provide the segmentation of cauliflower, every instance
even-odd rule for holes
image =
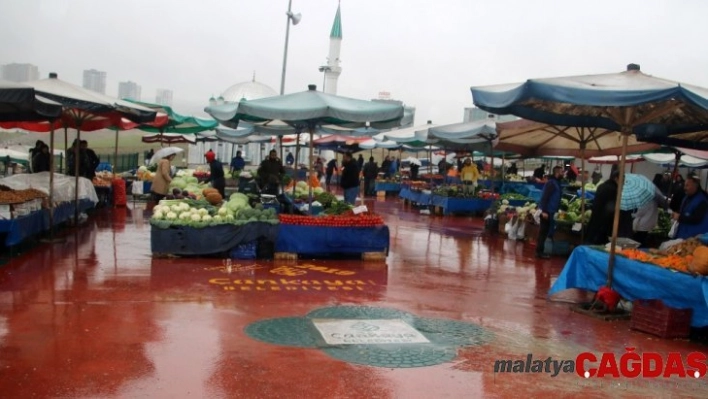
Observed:
[[[192,214],[191,217],[191,221],[196,222],[198,222],[202,220],[201,216],[198,214]]]
[[[185,220],[189,220],[191,218],[192,214],[189,212],[182,212],[179,217],[179,219]]]
[[[186,203],[183,202],[179,204],[179,205],[182,211],[188,211],[190,210],[190,206]]]
[[[162,219],[164,216],[164,214],[160,211],[158,211],[153,213],[152,218],[158,220]]]
[[[201,216],[208,216],[209,214],[208,210],[203,208],[201,209],[199,209],[198,212]]]
[[[503,205],[507,205],[511,204],[509,202],[509,200],[505,199],[503,201],[502,199],[502,203]]]
[[[212,217],[210,215],[206,214],[201,216],[201,220],[204,222],[208,222],[212,220]]]
[[[174,212],[168,212],[165,217],[168,220],[173,220],[177,219],[177,214]]]

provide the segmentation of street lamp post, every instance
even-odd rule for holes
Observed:
[[[282,70],[280,91],[280,95],[284,95],[284,91],[286,71],[288,50],[289,36],[289,32],[290,24],[296,25],[300,22],[301,18],[301,14],[293,14],[291,10],[292,0],[289,0],[286,23],[286,33],[284,51],[283,65]],[[281,161],[283,158],[283,150],[282,135],[278,139],[280,150],[280,155]]]

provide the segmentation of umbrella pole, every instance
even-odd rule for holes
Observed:
[[[310,135],[309,148],[309,171],[307,179],[308,183],[308,189],[309,203],[308,210],[311,215],[312,213],[312,204],[313,200],[312,195],[312,187],[309,183],[309,175],[313,173],[314,166],[313,159],[314,150],[313,141],[314,131],[314,127],[311,123],[309,131]]]
[[[81,160],[79,156],[80,152],[80,124],[78,124],[77,129],[77,137],[75,142],[76,144],[74,150],[74,155],[75,189],[75,217],[74,221],[76,225],[78,225],[79,209],[78,195],[79,191],[79,172]]]
[[[626,154],[629,135],[632,133],[632,129],[624,128],[622,134],[622,152],[619,170],[619,179],[615,204],[613,226],[611,244],[609,257],[607,285],[608,289],[612,287],[613,277],[613,271],[615,264],[615,258],[616,243],[619,229],[620,209],[622,193],[624,182],[624,175],[626,159]]]
[[[64,145],[65,151],[65,155],[68,154],[68,148],[69,150],[68,143],[68,128],[66,124],[64,126],[64,141],[65,147]],[[67,173],[69,172],[68,167],[68,162],[64,165],[65,173]]]
[[[673,187],[675,179],[675,175],[676,176],[678,172],[678,168],[680,160],[681,154],[680,152],[676,151],[675,154],[675,161],[673,171],[671,175],[670,183],[668,192],[667,193],[669,197],[671,197],[673,192]]]
[[[48,242],[50,243],[63,241],[54,238],[54,176],[56,169],[54,157],[54,148],[55,150],[54,139],[55,135],[54,124],[55,121],[50,121],[51,126],[50,137],[50,169],[48,206],[49,218],[49,235],[48,239],[42,241],[44,242]]]
[[[298,166],[300,151],[300,133],[296,133],[296,150],[295,161],[293,167],[294,174],[293,194],[292,194],[294,199],[295,197],[295,191],[298,175],[298,170],[299,172]],[[282,137],[279,137],[279,139],[282,144]],[[308,183],[309,185],[309,182],[307,179]],[[282,162],[282,157],[281,160]]]
[[[581,243],[584,242],[584,232],[585,222],[584,218],[586,201],[585,194],[585,186],[586,182],[585,177],[586,173],[585,172],[585,143],[580,143],[581,167],[581,213],[580,217],[581,219]]]
[[[115,174],[117,170],[118,160],[118,147],[119,139],[118,134],[119,130],[116,126],[115,135],[115,142],[114,155],[114,159],[112,171]]]

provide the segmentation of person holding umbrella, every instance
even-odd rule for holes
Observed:
[[[545,253],[545,242],[548,237],[552,237],[554,228],[554,216],[560,207],[562,192],[560,180],[563,174],[563,168],[560,166],[555,166],[551,175],[544,186],[541,199],[539,206],[541,213],[539,232],[537,237],[536,250],[535,256],[538,258],[548,259],[550,256]]]
[[[210,182],[212,187],[217,190],[221,194],[222,198],[225,198],[225,178],[223,164],[218,160],[213,152],[206,152],[205,157],[207,162],[210,166],[210,175],[207,181]]]
[[[166,197],[169,191],[169,186],[172,180],[171,173],[171,163],[177,154],[172,153],[159,160],[158,166],[152,182],[151,191],[151,197],[154,202],[158,202]]]

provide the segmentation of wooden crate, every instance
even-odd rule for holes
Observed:
[[[660,300],[634,300],[630,324],[631,329],[644,332],[650,334],[666,339],[687,338],[689,337],[691,330],[692,309],[678,309],[667,306]]]

